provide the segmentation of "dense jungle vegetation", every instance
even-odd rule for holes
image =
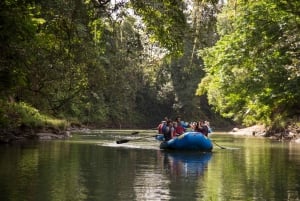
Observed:
[[[129,0],[55,0],[51,1],[29,0],[3,0],[0,4],[0,122],[1,128],[32,127],[41,127],[49,125],[64,127],[71,122],[102,127],[139,127],[150,128],[156,125],[164,116],[173,117],[180,115],[186,122],[202,119],[211,121],[213,126],[220,127],[234,123],[247,125],[260,124],[284,126],[289,120],[298,121],[300,113],[300,1],[261,0],[257,1],[233,0],[224,1],[210,0],[153,0],[149,1]]]

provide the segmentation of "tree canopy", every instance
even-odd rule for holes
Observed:
[[[251,2],[240,0],[230,1],[184,0],[142,1],[132,0],[128,1],[90,0],[45,1],[33,0],[6,0],[0,2],[0,106],[7,105],[3,102],[23,102],[37,109],[41,112],[61,118],[99,126],[128,127],[138,126],[143,127],[152,127],[166,116],[173,117],[180,115],[187,121],[206,119],[221,125],[227,124],[219,114],[227,120],[232,119],[245,124],[264,123],[268,124],[299,114],[299,2],[267,0]],[[5,114],[5,109],[0,109],[0,114]]]
[[[269,125],[275,124],[299,114],[300,88],[299,47],[300,37],[299,30],[300,18],[299,13],[300,3],[296,2],[264,0],[265,1],[231,1],[226,5],[218,19],[218,32],[220,36],[220,40],[213,47],[200,51],[200,55],[204,57],[206,76],[202,80],[197,90],[197,94],[207,93],[209,102],[219,112],[225,117],[232,118],[245,124],[263,123]]]

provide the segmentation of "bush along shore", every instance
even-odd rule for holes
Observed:
[[[57,119],[40,113],[38,110],[23,102],[5,102],[1,101],[0,104],[0,143],[9,143],[13,142],[17,140],[36,139],[61,139],[70,137],[70,133],[69,128],[70,124],[65,120]]]

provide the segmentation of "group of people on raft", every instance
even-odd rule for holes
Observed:
[[[208,133],[211,133],[211,129],[208,121],[201,120],[197,122],[188,123],[183,121],[182,122],[180,117],[176,117],[176,118],[173,122],[172,120],[165,117],[163,121],[159,124],[157,128],[158,130],[158,134],[163,134],[165,142],[166,141],[168,141],[173,138],[181,135],[186,132],[190,127],[191,131],[198,132],[202,133],[203,135],[208,136]]]

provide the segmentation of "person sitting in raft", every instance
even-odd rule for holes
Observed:
[[[184,123],[179,116],[177,116],[175,121],[177,124],[177,131],[176,132],[180,135],[184,133],[186,129],[184,128],[183,123]]]
[[[190,125],[191,131],[196,131],[197,122],[191,122]]]
[[[195,130],[197,132],[201,132],[203,135],[208,136],[208,127],[206,126],[204,121],[200,120],[196,125]]]
[[[190,126],[191,125],[187,122],[185,122],[182,120],[181,119],[178,115],[176,118],[176,122],[178,123],[178,126],[182,127],[182,128],[184,131],[185,133],[187,130]]]
[[[164,121],[163,119],[160,124],[157,126],[158,134],[163,134],[164,132],[165,127],[166,129],[167,120],[168,122],[168,117],[164,117]]]
[[[209,121],[205,121],[205,125],[206,125],[208,129],[208,133],[212,133],[212,130],[210,126],[210,122]]]
[[[183,127],[179,125],[177,121],[176,121],[174,122],[173,123],[174,130],[173,137],[174,137],[182,135],[184,132],[184,128]]]
[[[200,131],[198,131],[200,128],[199,122],[193,122],[193,131],[198,132]]]
[[[185,133],[190,127],[190,124],[187,122],[183,122],[182,120],[181,125],[183,126],[184,130]]]
[[[166,127],[166,121],[161,121],[161,123],[157,126],[158,134],[163,134],[163,131]]]
[[[174,131],[174,128],[171,120],[168,120],[167,122],[166,129],[163,130],[164,137],[165,141],[170,141],[168,140],[172,139]]]

